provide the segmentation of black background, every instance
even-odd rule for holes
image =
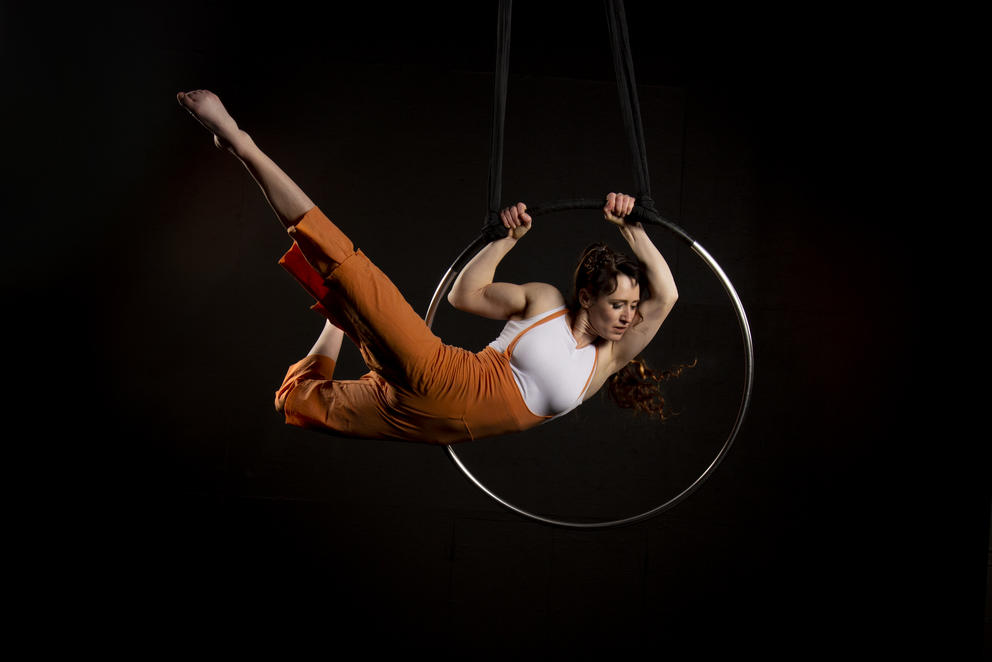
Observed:
[[[953,340],[934,348],[924,325],[935,313],[934,248],[917,229],[921,194],[940,187],[927,156],[935,123],[920,103],[942,80],[919,41],[920,17],[856,14],[836,6],[803,15],[630,5],[628,12],[656,203],[721,261],[748,309],[757,357],[756,387],[744,429],[718,471],[682,505],[644,523],[601,532],[550,528],[506,512],[471,486],[437,447],[346,440],[288,428],[270,406],[284,368],[305,353],[320,327],[303,293],[274,264],[288,243],[249,176],[174,101],[176,91],[203,87],[217,91],[240,124],[397,283],[417,310],[425,309],[442,270],[474,236],[485,212],[495,6],[314,8],[287,2],[257,10],[235,3],[173,3],[54,11],[4,7],[6,292],[12,316],[9,470],[20,619],[49,645],[69,643],[158,647],[207,640],[219,650],[318,641],[324,649],[418,647],[469,654],[639,650],[661,654],[748,652],[791,657],[853,650],[978,652],[982,644],[989,506],[980,438],[957,429],[964,404],[939,396],[952,380],[934,354],[957,355]],[[666,248],[683,295],[654,360],[663,365],[701,358],[701,369],[669,388],[684,415],[662,430],[595,402],[534,438],[481,441],[464,452],[508,496],[554,517],[611,519],[666,498],[711,459],[739,398],[740,341],[724,298],[683,248]],[[631,185],[602,7],[597,3],[519,3],[515,11],[504,189],[505,202],[594,196]],[[509,279],[565,274],[576,250],[602,233],[594,216],[575,219],[582,231],[534,232],[507,267]],[[438,321],[445,340],[480,347],[499,331],[444,311]],[[354,354],[338,370],[360,374]]]

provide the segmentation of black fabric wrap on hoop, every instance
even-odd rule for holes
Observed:
[[[605,205],[605,199],[593,198],[579,198],[539,203],[529,206],[527,210],[532,217],[575,210],[601,210]],[[687,232],[675,223],[663,217],[654,210],[637,203],[627,218],[629,221],[664,227],[676,235],[690,247],[695,241]],[[496,220],[498,226],[491,226],[491,233],[487,233],[488,225],[484,230],[481,236],[489,242],[507,236],[507,228],[502,223],[497,215]]]
[[[631,51],[625,15],[623,0],[605,0],[606,9],[621,109],[632,158],[637,204],[631,218],[655,224],[674,225],[659,217],[651,196],[649,172]],[[488,187],[488,212],[482,228],[482,238],[493,241],[507,236],[508,232],[500,217],[502,185],[503,140],[509,70],[512,0],[501,0],[499,4],[495,74]],[[542,211],[561,211],[567,208],[584,209],[590,208],[588,199],[582,199],[578,205],[568,207],[566,202],[554,203],[556,208]],[[532,216],[541,213],[536,206],[527,210]],[[676,234],[688,236],[679,229]],[[605,205],[605,200],[598,204],[600,208]]]

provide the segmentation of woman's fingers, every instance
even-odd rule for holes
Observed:
[[[612,192],[607,195],[607,200],[603,211],[607,215],[607,219],[614,222],[620,221],[632,212],[636,201],[634,197],[625,194]]]
[[[512,229],[522,224],[530,224],[532,219],[526,212],[527,206],[523,203],[517,203],[516,205],[505,208],[501,211],[501,218],[505,226]]]
[[[513,207],[515,219],[517,220],[517,225],[530,222],[530,216],[526,212],[527,207],[524,203],[520,202]]]
[[[612,200],[613,204],[613,213],[618,216],[626,216],[633,210],[635,199],[631,196],[619,193],[614,195]]]
[[[521,224],[529,225],[532,221],[532,217],[527,213],[527,207],[523,202],[517,203],[516,208]]]
[[[500,213],[501,219],[504,225],[509,231],[510,235],[518,238],[529,229],[532,222],[531,216],[526,213],[527,206],[522,202],[503,209]],[[523,227],[523,231],[517,232],[517,228]]]

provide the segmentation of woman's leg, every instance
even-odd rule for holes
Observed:
[[[342,345],[344,335],[343,331],[328,320],[316,342],[308,354],[308,356],[319,355],[330,357],[336,361]]]
[[[176,99],[209,131],[214,134],[214,141],[217,146],[230,152],[242,162],[262,189],[263,193],[282,224],[288,229],[315,205],[305,193],[266,155],[256,145],[248,133],[241,130],[215,94],[207,90],[197,90],[186,93],[179,92]]]
[[[214,135],[215,145],[230,152],[239,159],[260,186],[264,195],[283,226],[289,228],[315,206],[311,200],[294,181],[265,154],[257,146],[248,133],[240,129],[217,95],[207,90],[196,90],[187,93],[178,92],[177,99],[198,121]],[[343,331],[328,321],[314,346],[308,355],[320,354],[337,360],[344,335]]]
[[[178,101],[213,135],[215,144],[237,156],[257,182],[275,214],[294,240],[294,248],[282,259],[296,278],[316,295],[329,321],[307,357],[291,366],[275,400],[276,409],[285,413],[287,422],[304,427],[319,427],[349,436],[380,438],[411,438],[410,425],[391,412],[391,387],[382,374],[402,383],[409,382],[409,362],[421,363],[440,343],[403,298],[396,287],[366,257],[355,250],[352,242],[317,209],[311,199],[241,130],[216,95],[204,89],[177,94]],[[358,380],[336,380],[332,376],[345,331],[356,343],[373,372]]]
[[[371,373],[358,380],[333,379],[335,362],[323,356],[311,355],[290,367],[281,386],[275,395],[275,409],[285,415],[285,423],[299,427],[320,429],[344,436],[366,438],[403,438],[391,419],[387,404],[389,386],[377,375]]]
[[[308,281],[304,285],[325,307],[324,313],[332,323],[310,353],[327,355],[339,341],[342,330],[357,344],[370,369],[382,374],[395,383],[407,384],[423,381],[423,365],[430,361],[440,342],[408,304],[394,284],[363,255],[356,251],[350,239],[328,220],[303,191],[267,156],[257,147],[249,135],[239,128],[216,95],[206,89],[177,94],[178,102],[213,134],[215,144],[235,155],[254,177],[280,221],[287,230],[307,267],[295,263],[293,249],[282,260],[295,277]]]

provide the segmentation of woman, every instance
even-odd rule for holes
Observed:
[[[528,429],[563,414],[595,394],[610,376],[624,368],[653,338],[676,301],[677,291],[667,263],[639,224],[626,224],[623,219],[633,210],[634,198],[610,192],[603,211],[605,219],[617,226],[641,264],[599,246],[587,251],[576,273],[576,294],[570,307],[559,290],[545,283],[510,284],[494,282],[495,268],[533,225],[523,202],[503,210],[501,216],[509,236],[490,243],[462,271],[447,298],[458,309],[508,322],[501,336],[478,354],[440,342],[392,284],[349,240],[235,122],[216,95],[203,89],[176,95],[180,104],[214,135],[214,144],[234,154],[252,174],[294,243],[279,262],[317,299],[316,308],[328,321],[307,357],[290,367],[275,399],[288,424],[354,437],[393,439],[444,444]],[[370,372],[358,380],[333,379],[333,370],[345,334],[358,346]]]

